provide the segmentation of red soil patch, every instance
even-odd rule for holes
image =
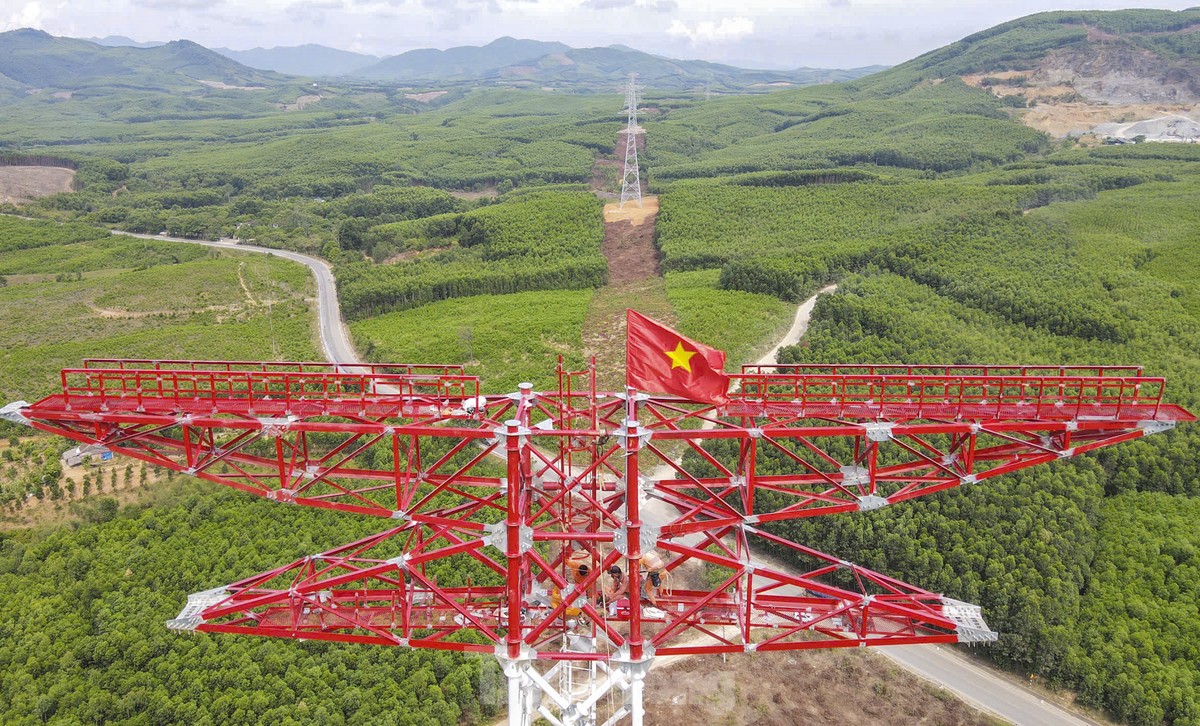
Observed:
[[[628,221],[605,223],[605,236],[602,246],[602,252],[609,262],[609,285],[618,285],[661,275],[658,256],[654,246],[654,225],[650,224],[635,225]]]

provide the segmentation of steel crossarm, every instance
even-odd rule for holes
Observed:
[[[606,689],[624,690],[629,700],[616,714],[637,714],[645,671],[654,656],[994,640],[979,608],[837,559],[781,536],[780,522],[808,517],[866,512],[1170,430],[1196,417],[1164,399],[1165,382],[1135,367],[846,365],[752,367],[735,376],[727,405],[701,405],[671,396],[597,390],[594,370],[567,372],[559,360],[557,390],[480,395],[480,382],[455,366],[373,365],[103,359],[62,371],[60,391],[35,403],[3,406],[0,416],[74,441],[276,501],[394,520],[388,530],[219,588],[195,593],[170,628],[497,654],[508,678],[510,701],[524,713],[580,724],[572,690],[558,691],[539,661],[603,664],[603,681],[578,702],[592,705]],[[628,582],[623,594],[606,595],[614,567]],[[653,575],[643,556],[654,551],[667,560]],[[657,608],[640,605],[640,594],[654,590]],[[544,695],[563,709],[556,717],[538,700]],[[764,551],[786,554],[787,567],[766,558]]]
[[[429,564],[452,556],[480,557],[481,541],[443,535],[406,543],[419,525],[408,524],[225,586],[210,604],[171,623],[177,629],[466,650],[486,650],[447,636],[472,632],[495,647],[505,643],[510,602],[502,585],[441,587],[425,568]],[[982,641],[995,636],[947,613],[947,598],[806,548],[798,548],[801,554],[816,561],[806,573],[790,574],[732,556],[665,542],[663,549],[676,555],[676,566],[692,561],[729,573],[713,591],[678,589],[662,596],[663,616],[646,620],[650,643],[659,655],[932,642]],[[520,640],[531,645],[547,642],[543,635],[561,628],[568,608],[578,604],[585,614],[604,624],[605,635],[617,648],[626,644],[628,616],[606,616],[584,594],[606,568],[619,560],[614,550],[576,590],[555,605],[529,601],[520,603]],[[531,554],[522,569],[545,569],[550,583],[564,589],[568,582],[537,554]],[[696,632],[716,637],[718,642],[695,646]],[[573,656],[539,651],[544,658],[559,659]]]

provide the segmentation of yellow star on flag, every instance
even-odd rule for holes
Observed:
[[[671,361],[671,369],[682,368],[691,374],[690,358],[697,353],[694,351],[689,351],[684,348],[680,340],[673,351],[664,351],[664,353]]]

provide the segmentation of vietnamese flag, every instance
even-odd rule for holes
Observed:
[[[626,385],[637,390],[672,394],[692,401],[721,405],[728,402],[727,394],[730,378],[723,372],[725,352],[698,343],[659,323],[631,309],[627,309],[627,336]]]

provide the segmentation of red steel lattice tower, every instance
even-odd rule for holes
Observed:
[[[1169,429],[1195,417],[1162,399],[1165,382],[1133,367],[957,366],[783,366],[743,368],[726,405],[715,407],[640,392],[597,392],[594,371],[567,372],[559,361],[557,390],[535,392],[529,383],[506,395],[480,395],[480,381],[455,366],[362,365],[349,369],[310,363],[92,360],[61,373],[61,391],[34,404],[10,403],[0,415],[54,434],[280,502],[379,517],[387,525],[377,534],[190,597],[170,628],[494,654],[507,674],[510,724],[522,724],[540,715],[560,725],[642,720],[642,682],[654,656],[995,640],[977,608],[813,550],[772,532],[772,523],[804,517],[869,511]],[[599,601],[611,566],[626,572],[631,594],[643,591],[642,556],[652,549],[664,558],[655,579],[672,574],[674,585],[657,591],[657,608]],[[430,565],[450,561],[487,570],[483,580],[440,584]],[[759,556],[755,544],[786,552],[794,563],[785,568]],[[597,716],[606,696],[614,706]]]

